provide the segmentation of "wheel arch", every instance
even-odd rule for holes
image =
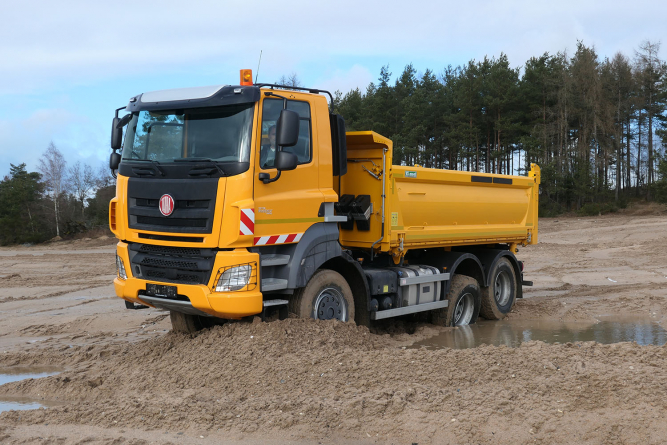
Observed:
[[[366,304],[365,310],[370,311],[370,290],[363,270],[357,261],[356,261],[346,253],[342,253],[340,256],[334,257],[328,260],[321,265],[319,269],[327,269],[332,270],[341,274],[351,288],[356,303],[358,297],[362,297]]]
[[[436,267],[442,271],[450,274],[450,279],[445,282],[444,295],[447,295],[451,286],[452,279],[455,274],[459,274],[471,277],[478,281],[481,288],[486,281],[485,272],[481,262],[475,254],[468,252],[441,251],[437,252],[431,252],[426,256],[419,259],[425,264]]]

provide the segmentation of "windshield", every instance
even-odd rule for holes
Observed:
[[[148,160],[161,162],[171,162],[175,160],[192,158],[213,160],[219,162],[250,162],[250,145],[254,103],[205,109],[142,111],[134,115],[128,125],[122,155],[122,160]]]

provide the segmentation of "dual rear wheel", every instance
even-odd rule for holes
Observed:
[[[454,275],[447,297],[449,303],[448,307],[431,312],[431,322],[443,326],[461,326],[475,323],[479,315],[488,320],[499,320],[505,318],[515,303],[517,292],[517,278],[513,266],[507,258],[501,258],[494,266],[490,273],[490,286],[481,288],[476,280],[470,277],[462,275]]]

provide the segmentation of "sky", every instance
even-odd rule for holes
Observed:
[[[429,68],[439,75],[445,68],[506,53],[513,67],[521,67],[530,57],[564,50],[572,55],[578,40],[594,47],[602,59],[620,51],[631,58],[642,41],[664,42],[660,56],[667,54],[667,2],[661,1],[518,0],[474,1],[288,1],[162,1],[158,2],[116,1],[5,1],[0,11],[0,178],[9,173],[9,164],[26,163],[29,171],[37,170],[38,160],[51,141],[63,152],[70,165],[78,161],[98,168],[108,164],[110,129],[115,109],[127,105],[129,98],[145,91],[193,86],[239,84],[239,69],[250,68],[255,74],[262,51],[258,82],[275,82],[283,75],[296,74],[305,86],[345,92],[377,80],[381,67],[387,65],[395,77],[411,62],[419,73]]]

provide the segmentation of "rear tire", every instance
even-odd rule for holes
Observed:
[[[476,280],[470,277],[462,275],[454,275],[447,297],[448,303],[448,307],[437,310],[431,312],[431,322],[434,324],[448,327],[472,324],[476,322],[479,314],[481,303],[481,297],[479,285]]]
[[[349,285],[342,275],[332,270],[322,269],[315,272],[305,287],[297,290],[289,301],[289,309],[300,318],[312,318],[324,320],[335,319],[346,322],[355,319],[355,309],[354,298]]]
[[[500,320],[506,317],[511,310],[515,302],[517,293],[517,280],[515,272],[510,261],[506,258],[501,258],[496,264],[490,274],[490,286],[482,288],[482,297],[480,315],[484,318],[490,320]]]
[[[170,311],[170,317],[172,325],[172,330],[176,332],[187,333],[194,333],[205,328],[211,327],[214,323],[212,320],[208,320],[208,317],[181,313],[180,312]]]

